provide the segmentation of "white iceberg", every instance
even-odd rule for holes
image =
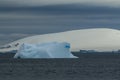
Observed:
[[[25,43],[22,45],[21,46],[18,51],[15,55],[14,58],[78,58],[75,56],[73,56],[69,49],[70,49],[70,44],[65,42],[61,43],[55,42],[49,42],[51,43],[47,43],[35,44],[31,44]]]

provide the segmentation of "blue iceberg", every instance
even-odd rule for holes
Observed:
[[[66,42],[59,43],[57,42],[48,42],[50,43],[35,44],[30,44],[26,43],[22,44],[18,51],[15,55],[14,58],[78,58],[72,54],[69,49],[70,49],[70,44]]]

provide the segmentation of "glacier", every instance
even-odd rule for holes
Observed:
[[[66,42],[70,43],[71,46],[70,51],[72,52],[76,52],[82,50],[93,50],[101,52],[106,51],[104,52],[109,51],[116,51],[120,49],[120,30],[105,28],[94,28],[92,29],[84,29],[68,31],[55,33],[42,34],[38,35],[31,36],[20,39],[7,44],[2,46],[0,49],[0,52],[3,53],[14,51],[17,51],[23,43],[36,44],[41,43],[56,42],[54,41],[59,42]]]
[[[14,58],[78,58],[72,54],[69,49],[70,49],[70,44],[66,42],[59,43],[57,42],[50,42],[48,43],[44,43],[32,44],[26,43],[22,44],[18,51],[15,55]]]

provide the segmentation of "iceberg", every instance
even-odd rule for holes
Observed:
[[[70,49],[70,44],[66,42],[59,43],[57,42],[50,42],[48,43],[44,43],[38,44],[40,43],[36,44],[31,44],[25,43],[21,45],[18,51],[15,55],[14,58],[78,58],[72,54],[69,49]]]

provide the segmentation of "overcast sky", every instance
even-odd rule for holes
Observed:
[[[39,34],[51,33],[55,32],[59,32],[69,30],[73,30],[87,28],[107,28],[120,29],[120,0],[0,0],[0,45],[5,44],[12,41],[16,40],[23,37]]]
[[[119,7],[120,5],[120,0],[2,0],[0,2],[2,7],[3,6],[39,6],[52,5],[67,4],[77,4],[75,3],[81,4],[96,5],[104,6],[115,7]]]

